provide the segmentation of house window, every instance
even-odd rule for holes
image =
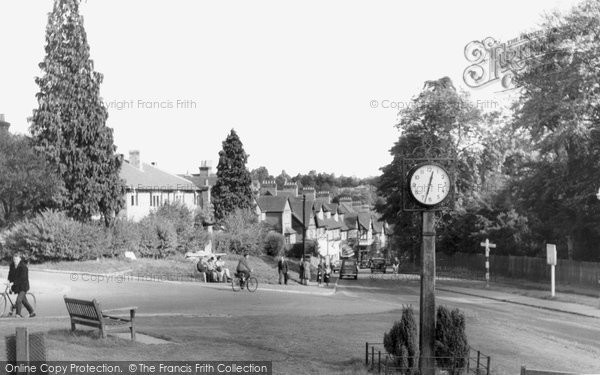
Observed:
[[[288,235],[289,236],[285,236],[285,243],[289,245],[290,243],[290,236]]]
[[[132,194],[131,196],[131,206],[134,206],[135,200],[135,198]]]

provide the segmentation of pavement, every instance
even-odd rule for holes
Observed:
[[[508,303],[537,308],[545,310],[566,313],[581,316],[600,319],[600,298],[596,307],[581,304],[548,299],[538,298],[514,294],[495,290],[467,288],[454,286],[444,286],[442,287],[436,287],[436,290],[483,298]]]

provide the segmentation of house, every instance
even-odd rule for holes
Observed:
[[[284,196],[277,196],[267,195],[265,196],[260,196],[257,200],[256,211],[259,216],[259,220],[266,223],[271,229],[281,234],[285,237],[286,244],[292,244],[296,243],[296,232],[292,227],[292,212],[289,200]]]
[[[126,187],[125,206],[118,216],[137,221],[154,211],[163,204],[179,202],[193,211],[210,203],[210,187],[200,187],[189,180],[162,170],[157,167],[155,162],[149,164],[142,162],[139,150],[129,152],[129,160],[125,160],[120,171],[120,177],[125,181]]]
[[[295,241],[302,241],[304,234],[304,226],[306,226],[306,239],[317,241],[320,255],[329,260],[337,260],[341,255],[344,241],[357,239],[359,254],[364,256],[371,248],[375,238],[382,245],[385,240],[385,225],[379,221],[370,210],[359,202],[353,202],[352,197],[341,197],[339,203],[331,203],[331,197],[329,191],[317,191],[312,187],[303,187],[299,189],[296,183],[286,183],[279,191],[274,180],[269,180],[261,183],[258,189],[260,195],[257,199],[256,212],[260,219],[268,224],[282,234],[286,235],[287,215],[287,203],[290,209],[291,227],[289,232],[293,232]]]

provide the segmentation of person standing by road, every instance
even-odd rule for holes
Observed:
[[[326,286],[328,287],[329,285],[331,273],[331,268],[330,263],[327,263],[325,267],[323,278],[324,281]]]
[[[28,274],[28,268],[25,262],[21,258],[20,254],[16,253],[13,257],[13,259],[9,267],[8,281],[12,283],[11,290],[12,292],[17,294],[15,305],[16,311],[16,317],[22,317],[21,312],[23,305],[28,310],[30,318],[37,316],[33,308],[28,301],[26,295],[30,288]]]
[[[310,276],[311,278],[310,268],[311,264],[309,260],[309,256],[305,256],[304,260],[303,261],[303,283],[308,286],[310,283]]]
[[[323,278],[324,274],[324,267],[323,262],[321,259],[320,261],[317,268],[317,278],[318,286],[321,287],[322,287]]]
[[[283,280],[284,284],[287,285],[288,281],[288,271],[289,269],[287,260],[286,260],[284,255],[283,254],[278,262],[279,283],[281,286]]]

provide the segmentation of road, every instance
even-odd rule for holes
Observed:
[[[358,280],[340,280],[335,294],[323,296],[324,290],[314,287],[305,288],[321,294],[298,294],[299,285],[286,290],[264,290],[270,286],[264,286],[253,294],[246,292],[234,293],[227,287],[217,288],[198,283],[182,282],[178,283],[141,281],[134,277],[123,279],[116,277],[109,279],[80,274],[68,274],[30,271],[30,279],[38,301],[38,313],[41,320],[65,317],[66,311],[62,299],[63,295],[87,299],[96,298],[106,308],[136,305],[141,318],[154,316],[180,314],[184,316],[204,317],[275,316],[310,316],[315,321],[339,315],[339,322],[352,318],[355,333],[352,337],[352,348],[347,348],[348,352],[361,356],[365,341],[381,341],[383,332],[392,326],[391,312],[397,312],[405,305],[412,305],[418,313],[419,297],[419,281],[392,280],[390,276],[377,275],[374,280],[362,270]],[[467,317],[467,333],[472,346],[491,356],[493,372],[497,374],[516,374],[521,365],[558,371],[578,371],[600,374],[600,319],[588,318],[449,292],[437,292],[436,303],[459,308]]]

